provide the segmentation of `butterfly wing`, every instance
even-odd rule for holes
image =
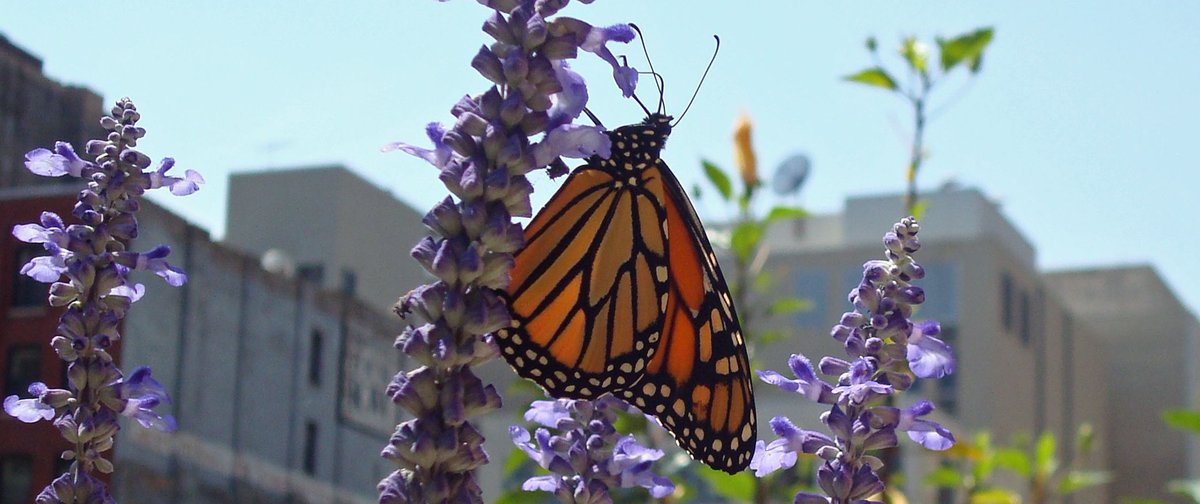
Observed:
[[[553,397],[590,399],[635,383],[653,355],[662,330],[662,306],[666,289],[666,260],[665,213],[656,192],[628,180],[628,176],[598,158],[577,169],[527,227],[525,247],[516,254],[506,298],[514,321],[510,328],[495,333],[502,354],[520,376],[534,380]]]
[[[660,159],[647,170],[647,178],[661,178],[662,201],[669,235],[668,260],[670,273],[661,341],[642,378],[635,386],[621,391],[621,395],[647,414],[653,414],[671,431],[679,445],[695,458],[717,469],[732,473],[743,470],[750,462],[756,438],[756,418],[749,366],[744,340],[730,294],[702,225],[679,182]]]

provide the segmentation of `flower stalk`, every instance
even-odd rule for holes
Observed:
[[[80,192],[72,213],[82,223],[67,225],[59,215],[44,211],[38,223],[15,226],[11,234],[20,241],[42,245],[49,255],[35,258],[23,266],[20,273],[50,285],[49,305],[65,308],[50,344],[60,358],[67,362],[67,389],[53,389],[38,381],[27,389],[33,397],[24,399],[12,394],[3,401],[6,413],[28,423],[50,419],[73,447],[61,455],[72,463],[68,472],[58,477],[38,495],[36,503],[115,502],[96,475],[112,473],[114,464],[104,455],[112,448],[120,416],[129,417],[144,427],[164,431],[175,430],[175,418],[155,412],[155,407],[170,401],[163,386],[153,379],[149,368],[143,366],[126,375],[115,364],[109,349],[122,337],[117,330],[131,305],[144,295],[144,287],[129,280],[131,270],[151,271],[175,287],[187,282],[185,273],[165,261],[170,250],[164,244],[142,253],[127,250],[126,245],[138,235],[137,210],[144,191],[163,187],[180,196],[195,192],[204,181],[198,173],[188,169],[183,177],[167,176],[175,161],[165,157],[156,170],[147,170],[152,160],[135,148],[146,130],[136,125],[141,116],[128,98],[120,100],[100,123],[108,133],[106,139],[88,141],[85,154],[95,157],[93,163],[78,156],[71,145],[59,141],[54,150],[36,149],[26,154],[26,167],[35,174],[53,177],[69,175],[87,180],[87,188]]]
[[[629,42],[634,33],[626,24],[601,29],[575,18],[554,17],[570,0],[480,0],[494,11],[482,28],[494,41],[480,49],[470,63],[492,86],[481,94],[464,97],[450,109],[456,120],[450,129],[433,122],[425,130],[434,147],[424,148],[401,142],[385,145],[383,151],[399,150],[421,158],[439,168],[439,178],[451,193],[424,216],[423,222],[432,233],[414,247],[411,255],[438,280],[404,294],[394,309],[402,318],[416,313],[426,322],[409,326],[396,340],[396,346],[419,367],[396,374],[386,392],[413,417],[399,426],[381,455],[400,466],[378,485],[381,503],[424,502],[483,502],[473,471],[488,461],[481,434],[470,419],[501,407],[501,400],[493,385],[483,383],[471,368],[499,355],[488,334],[510,324],[510,316],[498,293],[507,285],[514,254],[524,243],[522,227],[512,219],[532,215],[529,196],[533,189],[525,174],[547,166],[553,175],[567,172],[561,157],[609,156],[609,137],[597,128],[572,124],[588,102],[584,80],[565,63],[582,51],[594,53],[613,66],[613,75],[626,96],[632,93],[638,73],[620,64],[605,45],[608,41]]]
[[[855,309],[844,314],[831,335],[844,346],[848,359],[824,356],[815,369],[806,357],[795,353],[788,361],[796,380],[772,371],[758,371],[761,380],[808,399],[831,407],[821,418],[830,434],[802,429],[783,416],[774,417],[769,424],[781,438],[768,444],[760,441],[750,466],[759,477],[795,464],[798,453],[814,454],[824,461],[818,472],[818,483],[825,495],[802,492],[796,495],[796,503],[858,504],[876,502],[869,499],[883,492],[884,484],[877,475],[884,463],[868,452],[897,446],[897,432],[904,432],[913,440],[932,450],[945,450],[955,443],[952,433],[935,422],[923,418],[935,409],[930,401],[920,401],[904,410],[887,404],[887,399],[910,388],[916,378],[940,378],[954,371],[955,364],[950,347],[936,337],[940,328],[935,321],[912,323],[913,307],[925,301],[925,291],[911,283],[924,277],[924,269],[911,257],[920,247],[917,221],[911,217],[901,220],[883,237],[887,259],[865,262],[862,282],[848,294]],[[818,370],[825,376],[837,377],[833,385],[816,376]]]

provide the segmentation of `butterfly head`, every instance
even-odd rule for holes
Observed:
[[[629,125],[618,128],[609,132],[612,145],[612,155],[611,160],[620,164],[626,162],[636,164],[654,161],[659,159],[661,151],[672,130],[671,122],[673,117],[662,114],[654,113],[639,123]]]

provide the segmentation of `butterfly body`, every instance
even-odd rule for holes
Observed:
[[[606,159],[595,156],[571,173],[560,189],[526,229],[526,246],[518,253],[505,297],[513,317],[512,327],[497,332],[496,340],[505,358],[520,376],[534,380],[553,397],[591,399],[610,392],[658,419],[694,458],[731,474],[745,468],[755,447],[756,421],[744,341],[728,289],[701,224],[682,187],[659,156],[671,130],[670,117],[654,113],[640,123],[609,131],[613,154]]]

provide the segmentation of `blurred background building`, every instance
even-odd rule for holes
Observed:
[[[180,430],[171,434],[124,428],[116,447],[115,491],[122,502],[374,502],[376,482],[394,468],[378,456],[401,414],[382,393],[391,375],[407,366],[391,345],[402,323],[388,310],[397,297],[428,278],[407,253],[425,231],[417,212],[341,166],[239,173],[230,179],[226,240],[218,243],[207,232],[147,200],[139,217],[143,231],[131,248],[142,251],[162,242],[172,246],[172,262],[186,269],[191,281],[177,289],[144,277],[149,293],[129,314],[122,329],[121,367],[149,364],[171,393]],[[1200,474],[1200,453],[1194,440],[1167,428],[1158,418],[1163,408],[1197,407],[1198,323],[1151,267],[1142,265],[1055,272],[1039,271],[1032,245],[979,190],[951,189],[929,194],[918,260],[926,267],[928,300],[916,317],[939,320],[959,359],[957,374],[924,384],[908,397],[933,399],[940,409],[936,415],[962,438],[985,428],[1001,438],[1015,433],[1049,431],[1067,440],[1084,421],[1095,426],[1101,447],[1087,466],[1114,471],[1114,482],[1076,497],[1076,503],[1117,502],[1118,496],[1166,497],[1166,481]],[[804,297],[813,307],[782,322],[793,334],[781,343],[754,349],[757,364],[782,370],[790,352],[816,356],[841,353],[828,330],[847,308],[846,294],[860,279],[863,261],[882,256],[881,236],[902,213],[899,195],[850,198],[841,213],[780,223],[768,233],[766,267],[773,272],[775,293]],[[29,175],[23,168],[23,153],[62,138],[82,146],[103,108],[96,93],[45,79],[38,60],[0,37],[0,226],[34,222],[45,208],[69,216],[78,185]],[[0,386],[6,395],[23,392],[32,380],[60,386],[65,368],[47,345],[59,313],[44,306],[46,287],[16,274],[21,265],[40,250],[15,241],[6,230],[0,254]],[[60,435],[47,423],[27,425],[0,414],[0,504],[26,502],[62,468]],[[493,461],[480,476],[490,499],[504,488],[502,464],[511,449],[506,429],[524,412],[520,400],[509,400],[504,412],[486,417],[482,426]],[[953,502],[917,483],[937,460],[905,440],[901,465],[911,502]],[[782,414],[814,426],[819,412],[769,386],[758,386],[759,419]],[[500,361],[480,371],[504,393],[516,380]]]

